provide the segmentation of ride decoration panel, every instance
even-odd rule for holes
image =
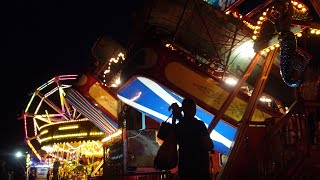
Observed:
[[[154,119],[160,123],[164,121],[169,117],[171,113],[168,108],[172,103],[177,102],[181,107],[182,100],[185,98],[173,92],[153,81],[147,78],[139,76],[135,76],[128,82],[124,85],[122,89],[118,92],[118,96],[120,100],[144,113]],[[210,135],[213,140],[214,144],[214,149],[219,152],[224,154],[228,153],[231,147],[237,128],[222,120],[221,119],[215,128]],[[214,115],[205,110],[199,106],[197,106],[196,118],[201,120],[208,126],[212,119],[213,119]],[[169,118],[169,123],[172,120]]]

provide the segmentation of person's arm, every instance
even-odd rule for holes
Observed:
[[[213,150],[214,146],[212,139],[211,139],[207,129],[204,123],[202,121],[201,125],[202,123],[201,127],[202,126],[201,128],[203,132],[203,135],[201,140],[203,145],[209,150]]]

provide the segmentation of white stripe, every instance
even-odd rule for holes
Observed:
[[[170,105],[173,103],[177,103],[181,108],[181,103],[167,92],[158,84],[155,82],[147,78],[143,77],[137,77],[137,79],[152,91],[166,102]],[[201,119],[199,117],[195,116],[197,119]]]
[[[146,113],[156,117],[164,121],[167,120],[168,116],[162,114],[146,107],[141,105],[126,98],[118,94],[117,93],[118,98],[125,103],[133,107]],[[171,118],[167,121],[170,121],[171,123]]]
[[[167,119],[167,116],[164,115],[148,108],[132,101],[118,94],[117,93],[118,98],[125,103],[133,107],[146,113],[156,117],[164,121]],[[223,144],[227,147],[230,148],[232,143],[233,142],[223,136],[219,133],[217,131],[213,130],[210,136],[212,140],[219,142]],[[171,121],[171,118],[168,120]]]
[[[227,147],[230,148],[232,143],[232,141],[231,141],[216,131],[214,129],[210,135],[211,139],[213,139],[215,141],[219,142],[223,144]]]

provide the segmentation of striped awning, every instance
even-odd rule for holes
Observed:
[[[86,117],[96,126],[102,131],[108,134],[109,134],[113,133],[117,131],[118,125],[96,107],[93,103],[88,100],[81,94],[76,90],[72,88],[69,88],[65,97],[68,102],[75,107],[77,111],[78,111]]]

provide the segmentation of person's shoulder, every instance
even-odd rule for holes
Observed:
[[[193,122],[196,122],[194,123],[201,125],[205,123],[203,121],[196,118],[195,117]]]

